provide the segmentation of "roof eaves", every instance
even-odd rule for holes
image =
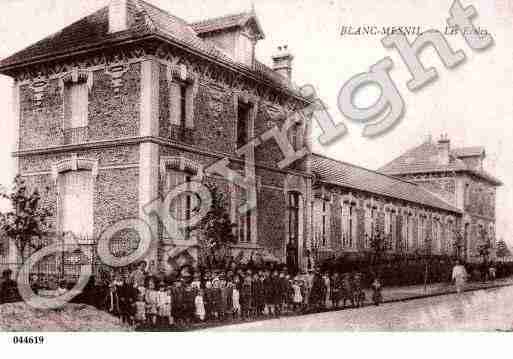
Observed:
[[[23,67],[36,64],[74,56],[84,53],[102,49],[104,48],[137,42],[151,37],[154,35],[150,33],[145,33],[137,36],[129,35],[131,36],[119,36],[94,43],[58,52],[53,52],[31,58],[25,61],[19,61],[2,65],[0,64],[0,73],[5,73],[16,68]]]

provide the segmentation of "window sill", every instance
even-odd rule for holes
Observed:
[[[191,247],[198,246],[198,242],[196,239],[184,240],[177,240],[167,239],[163,239],[162,242],[165,245],[172,245],[180,247]]]
[[[259,245],[255,243],[238,243],[236,244],[231,244],[230,246],[231,248],[240,249],[254,249],[254,250],[263,248]]]

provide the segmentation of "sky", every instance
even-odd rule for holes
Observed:
[[[463,50],[467,61],[454,69],[446,69],[432,48],[427,48],[420,56],[426,67],[434,66],[440,75],[436,81],[414,93],[408,90],[406,84],[410,77],[408,70],[395,50],[383,48],[380,35],[340,35],[342,26],[419,26],[422,31],[434,29],[444,32],[452,0],[280,0],[147,0],[152,3],[188,21],[194,21],[250,9],[254,6],[266,36],[257,46],[257,57],[268,65],[278,46],[288,45],[295,57],[293,67],[293,80],[298,84],[313,84],[336,122],[344,122],[349,130],[349,134],[328,146],[322,146],[315,139],[314,146],[316,152],[372,169],[377,169],[409,149],[423,143],[430,135],[436,141],[442,133],[447,133],[452,146],[485,146],[487,155],[484,168],[503,181],[504,185],[497,192],[497,238],[506,240],[513,247],[513,226],[511,219],[513,208],[513,0],[462,0],[463,6],[474,5],[478,14],[473,23],[493,35],[495,45],[479,53],[470,49],[460,34],[446,36],[453,50]],[[402,120],[394,129],[383,136],[371,139],[361,137],[362,125],[345,119],[337,107],[337,97],[344,83],[357,74],[369,71],[369,67],[389,55],[395,64],[390,73],[405,103],[406,111]],[[1,0],[0,5],[0,58],[6,57],[106,5],[109,0]],[[0,139],[2,146],[0,152],[0,184],[10,185],[14,174],[11,158],[12,142],[11,79],[0,76]],[[373,105],[380,93],[374,87],[357,92],[355,101],[360,107]]]

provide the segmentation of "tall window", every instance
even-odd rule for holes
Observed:
[[[320,243],[322,247],[326,247],[329,245],[330,229],[330,204],[329,200],[325,199],[321,199],[321,224],[319,236],[320,236]]]
[[[77,82],[69,85],[70,93],[70,108],[71,116],[69,126],[71,128],[78,128],[87,126],[88,122],[88,86],[86,82]]]
[[[391,222],[392,224],[391,216],[392,218],[392,213],[390,210],[386,210],[385,213],[384,229],[385,239],[385,249],[388,250],[392,250],[392,233],[391,229],[392,227]]]
[[[452,251],[455,243],[454,230],[454,225],[452,221],[451,220],[447,222],[446,231],[445,230],[446,235],[445,250],[446,254],[451,254]]]
[[[77,237],[81,239],[91,239],[93,235],[93,178],[90,171],[70,171],[60,175],[60,198],[61,228],[63,232],[71,232]]]
[[[181,129],[189,128],[193,128],[193,116],[194,118],[193,109],[193,85],[189,83],[175,81],[177,82],[171,82],[170,86],[169,101],[169,106],[170,124],[177,126]]]
[[[402,229],[402,234],[405,252],[410,250],[410,242],[409,231],[410,221],[410,217],[408,213],[404,213],[406,214],[403,214],[403,221],[401,231]]]
[[[392,250],[396,247],[398,239],[397,236],[397,220],[398,216],[396,212],[395,211],[391,211],[391,216],[390,229],[391,237],[390,235],[391,241],[390,250]]]
[[[172,225],[176,226],[173,230],[174,234],[182,234],[176,238],[173,238],[173,233],[166,233],[165,237],[175,240],[190,240],[191,229],[187,224],[191,219],[198,203],[198,197],[192,192],[187,192],[187,191],[175,197],[171,202],[169,210],[172,217],[181,224],[173,222]],[[173,169],[169,169],[167,173],[167,178],[168,190],[170,191],[179,186],[185,183],[190,184],[192,179],[192,175],[188,173],[183,172]]]
[[[65,144],[72,144],[85,142],[87,139],[88,113],[88,95],[89,89],[87,83],[83,81],[79,82],[73,83],[68,83],[66,87],[69,94],[69,102],[67,106],[67,116],[65,116],[64,128]]]
[[[470,184],[468,183],[465,184],[464,193],[464,207],[468,206],[470,202]]]
[[[414,237],[415,220],[413,215],[409,215],[408,218],[408,236],[410,244],[409,248],[411,249],[409,250],[413,250],[417,249]]]
[[[299,238],[299,224],[300,202],[300,197],[299,193],[291,192],[288,199],[289,225],[289,243],[293,243],[293,244],[297,245]]]
[[[348,248],[356,248],[357,231],[357,226],[358,226],[356,205],[348,202],[344,202],[342,208],[342,241],[343,247]]]
[[[238,103],[237,124],[237,148],[240,148],[244,146],[248,143],[249,137],[250,110],[252,108],[248,105],[241,102]]]
[[[366,248],[370,248],[370,242],[374,235],[375,235],[376,229],[376,214],[377,210],[376,208],[372,206],[370,207],[366,206],[365,211],[365,240],[364,247]]]
[[[291,145],[295,151],[298,151],[301,147],[302,146],[301,139],[301,124],[299,123],[293,123],[289,129],[289,140]]]
[[[180,92],[179,90],[180,97],[179,95],[180,115],[180,127],[185,128],[187,123],[187,86],[184,84],[180,84],[179,87]]]
[[[421,249],[425,248],[426,242],[425,234],[426,228],[426,219],[424,215],[419,215],[418,220],[418,245]]]
[[[432,219],[432,246],[433,252],[438,253],[439,247],[438,239],[439,241],[438,234],[438,220],[436,219]]]
[[[236,190],[237,196],[237,200],[238,206],[236,206],[235,212],[238,219],[237,221],[238,235],[238,239],[239,243],[250,243],[252,238],[251,234],[252,228],[252,211],[248,211],[244,213],[239,213],[238,207],[243,205],[247,202],[247,198],[246,191],[238,186]]]

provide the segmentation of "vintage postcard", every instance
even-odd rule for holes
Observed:
[[[216,332],[418,332],[513,331],[513,166],[513,0],[253,0],[86,0],[1,0],[0,5],[0,113],[2,120],[0,163],[0,329],[10,344],[39,345],[53,332],[122,332],[137,339],[139,332],[191,333]]]

